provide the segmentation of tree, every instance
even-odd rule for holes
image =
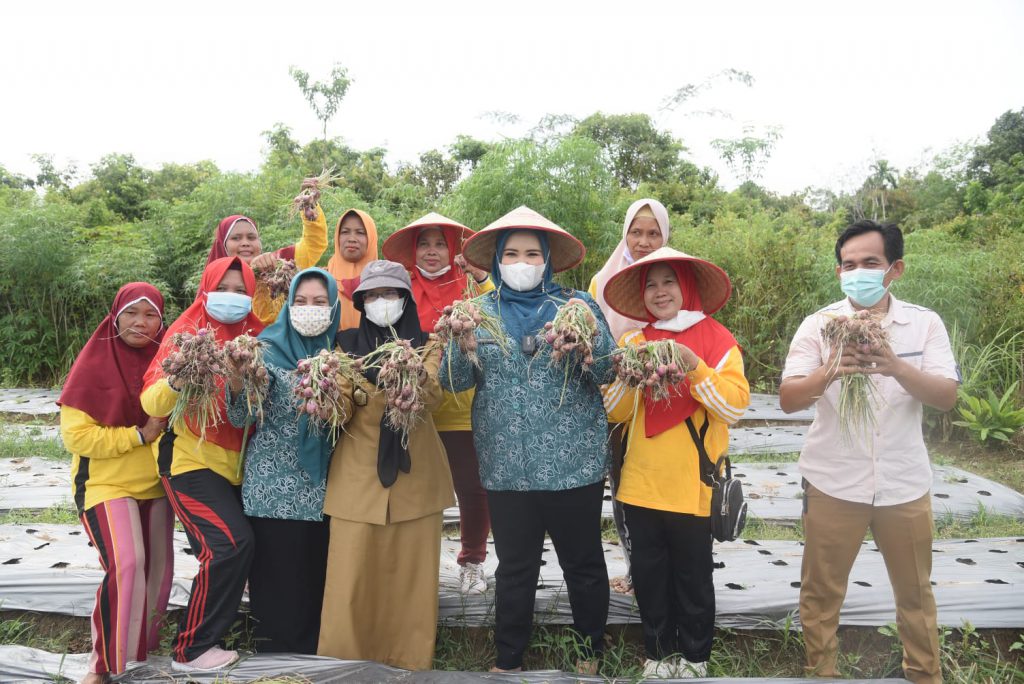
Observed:
[[[0,164],[0,186],[18,190],[31,189],[34,187],[35,183],[32,179],[17,173],[9,171]]]
[[[761,177],[764,167],[771,155],[777,142],[781,137],[781,129],[777,126],[766,126],[760,136],[753,125],[745,125],[742,137],[731,139],[716,139],[711,141],[712,146],[735,174],[741,177],[746,183]]]
[[[77,167],[73,161],[61,170],[57,168],[52,154],[34,154],[30,156],[39,168],[35,181],[35,186],[45,188],[56,193],[67,195],[77,175]]]
[[[323,142],[327,142],[327,123],[336,113],[352,81],[348,77],[347,70],[339,64],[335,64],[332,70],[328,81],[310,83],[308,73],[293,66],[289,68],[289,73],[298,86],[317,117],[322,123]],[[326,166],[326,156],[323,162]]]
[[[423,187],[428,198],[435,201],[449,192],[459,180],[460,174],[460,165],[457,159],[447,158],[439,151],[434,149],[420,155],[419,165],[404,167],[399,173],[415,183]]]
[[[621,187],[635,189],[641,182],[664,181],[671,180],[678,175],[681,154],[685,149],[682,143],[666,131],[657,130],[651,118],[646,114],[639,113],[618,115],[608,115],[598,112],[581,121],[572,132],[576,135],[587,138],[597,143],[607,156],[614,175]]]
[[[884,159],[877,159],[870,167],[871,174],[866,182],[869,189],[869,196],[875,208],[873,219],[878,220],[877,210],[880,205],[881,211],[881,220],[885,222],[887,215],[886,197],[887,191],[896,189],[898,183],[896,170],[890,167],[889,162]]]
[[[106,154],[98,163],[91,165],[92,179],[74,187],[70,193],[71,200],[79,204],[85,204],[92,200],[100,200],[112,211],[128,222],[143,219],[145,212],[144,204],[149,198],[149,186],[150,172],[136,164],[133,154]]]
[[[449,146],[449,151],[453,158],[461,165],[468,164],[471,171],[475,169],[483,156],[491,149],[491,144],[465,135],[458,135],[455,142]]]
[[[970,168],[975,177],[979,179],[985,187],[992,187],[996,182],[993,174],[998,163],[1009,164],[1015,154],[1024,154],[1024,108],[1016,112],[1010,110],[999,116],[987,134],[988,143],[976,147],[970,164]]]
[[[204,160],[191,164],[183,164],[169,163],[165,164],[157,171],[151,174],[149,182],[149,198],[173,203],[184,199],[200,185],[218,174],[219,170],[213,161]]]

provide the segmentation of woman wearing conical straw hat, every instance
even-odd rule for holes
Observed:
[[[668,211],[660,201],[650,198],[643,198],[632,203],[626,212],[623,228],[623,237],[604,265],[591,280],[588,291],[597,302],[605,316],[614,339],[619,341],[626,332],[644,327],[648,322],[623,316],[610,307],[604,297],[604,289],[610,279],[637,260],[668,244],[670,229]],[[622,504],[615,498],[620,477],[625,445],[624,425],[617,425],[612,430],[610,441],[612,448],[612,460],[609,476],[613,499],[612,504],[613,516],[626,566],[626,575],[611,578],[611,586],[619,593],[632,593],[630,565],[629,539],[623,526]]]
[[[610,351],[615,347],[599,307],[588,294],[555,285],[551,275],[578,266],[586,250],[570,233],[528,207],[519,207],[469,238],[463,252],[470,265],[489,269],[498,289],[475,299],[482,315],[499,319],[504,337],[498,340],[481,326],[474,330],[480,366],[474,366],[455,342],[448,343],[440,383],[457,391],[477,388],[472,410],[473,435],[480,464],[481,481],[487,492],[498,564],[496,575],[496,671],[520,671],[532,629],[534,602],[545,534],[549,534],[566,581],[580,657],[579,671],[596,672],[608,610],[609,586],[600,533],[603,482],[608,463],[607,423],[599,388],[611,379]],[[593,363],[589,371],[566,373],[565,364],[553,363],[549,348],[535,342],[562,304],[582,303],[594,318]]]
[[[422,330],[430,334],[447,306],[467,295],[476,296],[495,289],[486,271],[469,266],[462,254],[463,242],[475,233],[471,229],[442,215],[431,212],[392,234],[382,245],[384,258],[404,265],[410,273],[413,296],[416,302]],[[488,585],[484,566],[490,522],[486,493],[480,482],[478,460],[473,442],[470,410],[473,400],[473,389],[457,394],[445,392],[441,406],[433,415],[434,422],[445,448],[459,504],[461,550],[457,557],[461,592],[486,592]]]
[[[643,373],[686,374],[679,384],[669,386],[667,396],[656,396],[649,381],[643,391],[619,378],[605,389],[605,405],[611,422],[628,423],[628,440],[617,498],[623,505],[624,524],[631,542],[632,577],[643,628],[646,654],[645,677],[705,677],[714,633],[715,605],[710,518],[711,488],[702,480],[701,459],[694,435],[702,439],[712,462],[728,450],[728,426],[739,420],[749,402],[749,386],[744,375],[741,351],[732,334],[710,316],[724,305],[732,289],[726,272],[708,262],[664,246],[613,276],[604,289],[605,302],[622,315],[647,322],[644,328],[624,334],[620,347],[671,339],[679,367],[644,369]],[[621,376],[627,362],[619,361]]]

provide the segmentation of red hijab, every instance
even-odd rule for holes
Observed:
[[[116,320],[119,314],[126,308],[145,299],[163,316],[164,299],[158,289],[145,282],[132,282],[122,286],[115,297],[109,313],[101,322],[75,360],[57,403],[83,411],[103,426],[113,427],[144,426],[148,418],[142,409],[139,398],[143,387],[143,377],[164,336],[163,324],[152,343],[140,348],[132,347],[119,337]]]
[[[444,307],[461,298],[467,287],[467,276],[454,262],[458,247],[457,238],[461,231],[439,227],[449,250],[449,271],[435,279],[426,278],[415,265],[410,273],[413,297],[416,301],[421,328],[425,332],[433,332],[435,324],[442,314]],[[417,230],[413,242],[413,262],[415,262],[415,250],[420,236],[424,230],[437,230],[438,226],[426,226]]]
[[[680,332],[657,329],[652,324],[658,320],[648,311],[648,324],[642,331],[647,341],[671,339],[689,348],[709,366],[714,367],[737,343],[734,337],[726,328],[709,316],[689,328]],[[700,404],[692,395],[689,378],[668,399],[654,402],[649,391],[645,391],[645,431],[648,439],[682,423],[696,411]],[[671,266],[677,277],[682,295],[682,310],[701,311],[702,306],[695,276],[688,264],[673,262],[656,262],[642,269],[639,280],[641,289],[639,295],[642,299],[648,272],[651,266],[661,263]]]
[[[255,227],[256,225],[252,219],[243,215],[231,215],[221,220],[218,226],[208,257],[207,266],[217,259],[225,258],[229,256],[225,247],[225,243],[236,223],[240,221],[246,221],[250,223]]]
[[[222,344],[244,333],[256,335],[264,328],[263,323],[251,312],[241,322],[230,324],[221,323],[210,317],[205,308],[206,294],[214,291],[234,263],[240,266],[246,292],[251,297],[255,291],[256,283],[252,269],[238,257],[226,257],[212,261],[204,270],[195,300],[168,329],[166,335],[145,375],[144,389],[154,384],[165,376],[161,364],[166,357],[176,350],[171,340],[175,332],[192,332],[208,325],[214,329],[217,341]],[[223,390],[218,399],[221,424],[206,431],[207,440],[229,450],[240,451],[242,442],[242,430],[234,427],[227,420]],[[193,422],[187,421],[188,427],[196,435],[201,431]],[[223,388],[223,380],[218,378],[218,385]]]

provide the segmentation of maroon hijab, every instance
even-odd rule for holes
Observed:
[[[124,342],[118,335],[116,317],[129,306],[145,297],[163,315],[164,300],[158,289],[144,281],[125,284],[118,292],[109,313],[99,325],[75,360],[57,403],[83,411],[103,426],[144,426],[148,418],[142,409],[139,399],[143,386],[144,375],[165,333],[162,325],[153,342],[142,348],[135,348]]]
[[[243,215],[231,215],[221,220],[219,224],[208,256],[207,265],[219,258],[223,258],[229,256],[224,245],[229,235],[230,231],[239,220],[249,221],[255,228],[256,224],[252,219]],[[279,259],[295,260],[295,246],[291,245],[277,250],[275,253]]]

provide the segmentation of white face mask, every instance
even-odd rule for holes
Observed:
[[[416,267],[423,276],[429,280],[433,280],[447,273],[452,269],[450,264],[433,273],[430,273],[425,270],[417,265]]]
[[[704,313],[700,311],[679,310],[675,317],[665,320],[659,320],[653,323],[653,328],[675,332],[681,332],[691,327],[702,320],[706,317]]]
[[[405,301],[405,297],[399,297],[398,299],[390,300],[379,298],[371,302],[364,303],[364,313],[370,321],[380,327],[388,327],[394,325],[401,317],[404,311]]]
[[[499,264],[499,270],[502,283],[517,291],[527,291],[536,288],[543,280],[546,264],[531,265],[524,262],[517,262],[510,264]]]
[[[307,337],[316,337],[327,331],[331,324],[333,309],[327,306],[305,305],[289,306],[289,319],[292,326],[300,335]]]

